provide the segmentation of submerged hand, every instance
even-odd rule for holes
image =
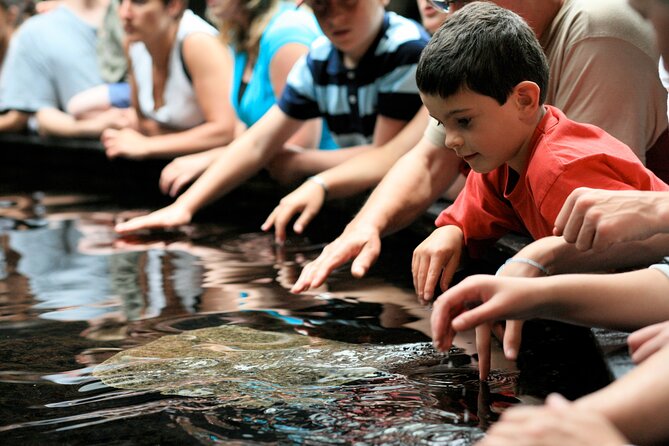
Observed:
[[[352,259],[351,272],[353,276],[359,278],[364,276],[379,256],[381,246],[380,233],[373,228],[365,226],[349,225],[339,237],[325,247],[317,259],[306,265],[290,292],[297,293],[322,285],[332,271]]]
[[[115,231],[122,234],[144,229],[154,229],[159,228],[174,227],[191,223],[192,214],[177,203],[173,204],[164,208],[147,215],[134,218],[126,222],[120,223],[115,226]]]
[[[312,181],[306,181],[293,192],[281,199],[280,203],[271,213],[261,227],[262,231],[268,231],[273,225],[275,228],[275,239],[277,243],[283,243],[286,239],[286,228],[294,215],[301,213],[293,225],[294,233],[301,234],[305,228],[317,214],[323,205],[325,198],[324,188]]]

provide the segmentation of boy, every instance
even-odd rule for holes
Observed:
[[[308,154],[311,158],[318,157],[314,173],[329,167],[327,163],[341,162],[345,157],[387,142],[411,119],[421,106],[413,77],[418,58],[428,39],[427,33],[417,23],[385,11],[385,0],[306,0],[306,4],[312,8],[326,37],[315,41],[305,59],[295,65],[289,76],[287,85],[278,104],[270,109],[258,122],[226,148],[212,166],[172,205],[151,214],[117,225],[116,231],[124,232],[153,227],[174,226],[188,223],[196,210],[232,189],[258,171],[282,150],[284,143],[307,119],[323,116],[337,143],[343,147],[353,144],[359,146],[345,151],[323,151]]]
[[[539,42],[527,24],[515,13],[488,3],[473,2],[455,13],[433,37],[421,56],[417,72],[417,81],[423,101],[430,113],[446,130],[445,145],[466,161],[472,169],[464,189],[453,205],[441,213],[436,222],[438,229],[415,250],[411,268],[418,297],[425,302],[432,300],[434,289],[440,277],[442,289],[446,289],[459,262],[462,249],[466,247],[471,255],[476,256],[484,244],[511,231],[525,233],[536,239],[551,235],[556,217],[569,193],[578,186],[586,186],[610,189],[669,190],[667,186],[644,167],[629,148],[597,127],[571,121],[557,108],[543,105],[548,74],[547,63]],[[488,362],[480,361],[481,378],[487,377]],[[526,261],[525,268],[541,268]],[[508,357],[514,357],[516,352],[506,352]]]

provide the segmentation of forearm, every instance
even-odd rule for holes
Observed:
[[[307,150],[299,153],[297,161],[294,166],[300,177],[304,177],[322,172],[350,160],[358,155],[365,153],[373,149],[371,146],[357,146],[348,148],[335,150]]]
[[[545,266],[551,274],[578,273],[604,271],[616,269],[644,266],[660,261],[669,251],[669,234],[659,234],[646,240],[630,242],[624,242],[612,245],[609,249],[601,252],[596,252],[592,250],[580,251],[572,244],[567,242],[561,237],[546,237],[531,243],[519,251],[516,257],[523,257],[531,259]]]
[[[39,128],[39,133],[43,135],[51,135],[63,137],[85,137],[96,138],[100,136],[104,128],[100,121],[93,119],[76,120],[74,117],[56,109],[42,109],[36,113],[36,116]]]
[[[30,115],[16,110],[12,110],[0,115],[0,132],[18,132],[22,131],[26,128],[28,120]]]
[[[211,122],[207,122],[198,126],[182,131],[157,135],[149,137],[147,158],[171,158],[177,156],[204,151],[216,147],[227,145],[233,140],[235,127],[233,125],[223,125],[219,123]]]
[[[436,148],[423,138],[419,144],[398,160],[375,189],[361,210],[351,223],[375,227],[383,236],[397,231],[405,227],[418,217],[436,200],[458,175],[460,162],[454,153],[443,148]]]
[[[576,401],[577,406],[586,410],[600,413],[609,419],[632,443],[640,445],[651,444],[664,444],[669,438],[669,413],[666,409],[669,399],[669,381],[666,376],[669,369],[669,345],[665,347],[632,370],[603,389],[581,398]]]
[[[538,293],[537,300],[543,303],[542,309],[537,316],[587,326],[596,326],[628,331],[669,319],[669,279],[662,273],[654,269],[646,268],[628,273],[596,275],[590,274],[580,274],[556,276],[541,279],[543,292]]]

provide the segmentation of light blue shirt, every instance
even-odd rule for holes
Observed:
[[[61,6],[46,14],[40,14],[29,19],[21,26],[11,41],[0,79],[0,110],[18,110],[28,112],[35,112],[43,108],[57,108],[63,110],[71,97],[80,92],[103,83],[97,59],[96,44],[97,40],[96,29],[79,18],[67,6]]]
[[[314,39],[322,34],[313,15],[301,10],[296,10],[294,3],[282,2],[277,12],[271,19],[263,33],[259,43],[259,51],[251,79],[248,83],[240,101],[239,93],[248,56],[246,52],[233,50],[235,63],[232,93],[232,102],[239,119],[249,127],[258,121],[276,102],[270,76],[270,67],[272,59],[282,46],[291,43],[303,44],[308,47]],[[324,148],[334,148],[337,147],[326,128],[319,147]]]

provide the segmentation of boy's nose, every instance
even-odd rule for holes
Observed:
[[[458,135],[457,132],[453,132],[447,131],[445,136],[444,145],[448,148],[453,150],[457,150],[463,146],[464,142],[463,138]]]

